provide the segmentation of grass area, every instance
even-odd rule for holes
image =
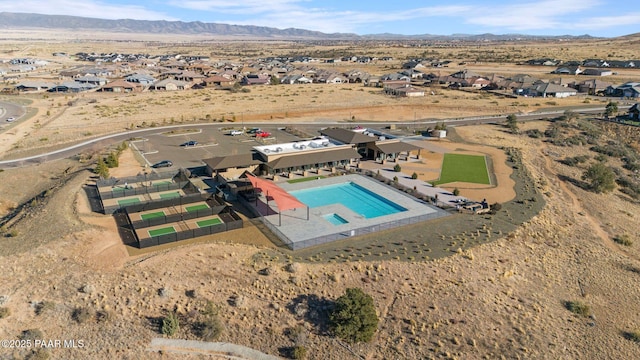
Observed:
[[[176,232],[174,227],[173,226],[162,228],[150,230],[148,231],[150,236],[152,237],[164,235],[174,233]]]
[[[434,182],[435,185],[444,184],[454,182],[464,182],[482,184],[490,184],[489,176],[486,164],[485,156],[458,154],[446,153],[444,157],[440,179]]]
[[[174,183],[171,181],[156,181],[158,182],[153,182],[152,185],[155,186],[168,185]]]
[[[170,193],[164,193],[159,195],[161,199],[171,199],[180,197],[180,193],[178,192],[174,192]]]
[[[186,211],[189,212],[196,212],[200,210],[204,210],[209,209],[209,206],[206,204],[199,204],[197,205],[189,206],[185,207]]]
[[[121,206],[126,206],[140,203],[140,200],[137,198],[128,198],[130,199],[126,199],[118,200],[118,205]]]
[[[319,176],[315,176],[302,178],[289,180],[286,182],[292,184],[294,183],[297,183],[309,181],[320,179],[324,179],[326,177],[321,175]]]
[[[197,222],[198,227],[202,228],[203,227],[211,226],[220,224],[223,222],[218,218],[213,218],[209,219],[200,221]]]
[[[145,214],[141,214],[141,218],[142,220],[146,220],[160,217],[164,217],[165,215],[164,211],[159,211],[157,212],[149,213]]]

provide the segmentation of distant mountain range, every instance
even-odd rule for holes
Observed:
[[[170,34],[228,36],[254,38],[326,40],[421,40],[455,40],[478,41],[523,40],[551,39],[560,38],[593,38],[589,35],[575,36],[568,35],[558,36],[543,36],[512,34],[499,35],[491,34],[474,35],[470,34],[434,35],[426,34],[418,35],[380,34],[360,35],[349,33],[326,33],[296,28],[280,29],[268,27],[245,25],[235,25],[199,22],[131,20],[129,19],[113,20],[61,15],[48,15],[28,13],[22,13],[0,12],[0,29],[15,29],[34,28],[68,30],[87,30],[109,32],[156,34]]]

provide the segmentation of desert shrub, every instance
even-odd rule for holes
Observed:
[[[458,188],[454,188],[452,192],[452,193],[454,196],[458,196],[460,193],[459,189]]]
[[[162,334],[164,334],[168,336],[173,336],[179,329],[179,321],[176,313],[174,312],[170,312],[162,321],[162,325],[161,330]]]
[[[0,307],[0,319],[2,319],[8,317],[10,314],[11,313],[9,308],[7,307]]]
[[[394,183],[398,183],[398,179],[399,180],[397,176],[394,176],[393,181]]]
[[[626,338],[629,340],[640,343],[640,330],[634,330],[636,331],[625,332],[624,334],[625,338]]]
[[[415,179],[414,180],[418,178],[418,175],[415,171],[413,174],[412,172],[411,179]]]
[[[588,316],[592,313],[590,307],[586,304],[579,301],[566,301],[565,306],[568,310],[577,315],[584,316]]]
[[[111,311],[105,310],[101,310],[96,313],[96,318],[98,322],[107,322],[113,318],[113,314]]]
[[[401,172],[401,166],[398,164],[397,163],[394,167],[394,171],[397,172]]]
[[[292,358],[295,359],[305,359],[307,355],[307,348],[301,345],[296,345],[298,346],[294,346],[292,350]]]
[[[539,138],[543,137],[544,134],[539,130],[537,129],[531,129],[526,131],[526,135],[527,135],[532,138]]]
[[[345,294],[338,298],[334,308],[329,317],[332,330],[336,336],[350,342],[367,342],[371,340],[377,329],[378,319],[372,297],[359,288],[348,288]]]
[[[593,191],[597,193],[602,193],[609,192],[615,189],[616,184],[615,179],[615,175],[613,171],[608,167],[602,163],[595,163],[588,168],[583,174],[582,179],[588,182],[588,188]]]
[[[22,340],[30,340],[43,339],[43,335],[41,330],[37,329],[29,329],[22,331],[22,332],[19,337]]]
[[[35,307],[35,314],[37,315],[41,315],[46,312],[53,310],[55,307],[55,303],[50,301],[43,301],[38,303],[37,303]]]
[[[78,323],[82,324],[86,322],[91,319],[93,314],[92,313],[88,308],[83,307],[79,307],[74,309],[72,313],[72,319]]]
[[[623,235],[618,235],[612,238],[617,243],[621,245],[627,246],[631,246],[633,243],[633,242],[628,234],[621,234]]]
[[[50,353],[47,349],[43,348],[39,348],[35,350],[33,350],[28,354],[26,355],[24,359],[27,360],[46,360],[50,358]]]
[[[569,157],[559,161],[562,163],[569,166],[575,166],[582,163],[586,162],[589,158],[589,156],[585,155],[577,155],[579,156]]]

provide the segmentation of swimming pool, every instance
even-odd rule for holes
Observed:
[[[333,225],[341,225],[346,224],[349,222],[343,218],[339,215],[334,213],[329,214],[323,215],[323,218]]]
[[[353,182],[335,184],[301,190],[291,191],[290,194],[294,196],[303,203],[312,208],[339,203],[367,219],[396,213],[408,210],[407,209]]]

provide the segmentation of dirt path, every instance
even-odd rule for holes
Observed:
[[[606,231],[602,227],[599,221],[592,217],[581,204],[578,197],[567,185],[565,181],[559,180],[558,184],[560,188],[571,200],[572,207],[574,213],[582,215],[596,235],[600,238],[605,246],[616,253],[635,260],[640,261],[640,258],[632,254],[627,253],[617,246]],[[545,171],[550,178],[558,178],[558,174],[553,171],[551,165],[551,160],[546,153],[546,148],[540,145],[539,149],[545,161]]]
[[[204,355],[211,355],[216,356],[221,359],[233,359],[240,360],[244,359],[267,360],[277,360],[281,358],[275,356],[269,355],[253,349],[240,345],[217,342],[206,342],[189,340],[154,338],[147,350],[150,351],[156,351],[169,352],[181,354]]]

